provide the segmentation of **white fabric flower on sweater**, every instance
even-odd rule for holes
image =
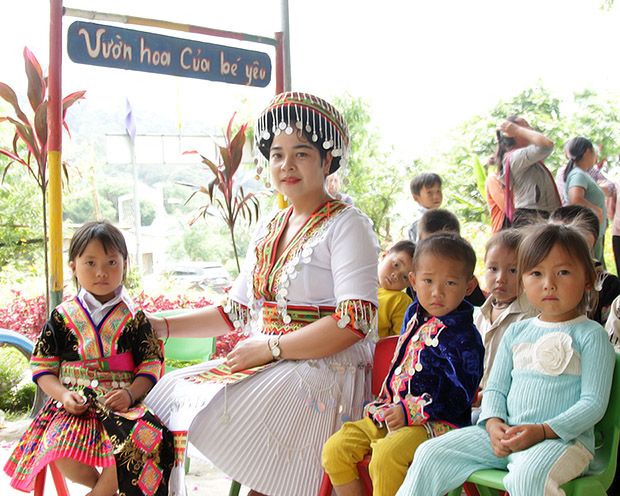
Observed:
[[[534,345],[534,355],[539,369],[542,373],[553,376],[559,376],[565,371],[574,353],[571,336],[562,332],[553,332],[540,337]]]

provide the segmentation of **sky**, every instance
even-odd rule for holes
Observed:
[[[616,55],[620,46],[620,5],[603,12],[599,7],[603,0],[445,0],[441,1],[391,0],[380,2],[365,0],[289,0],[291,40],[292,88],[328,98],[346,91],[367,101],[373,114],[372,126],[387,145],[393,145],[398,158],[410,158],[421,153],[453,127],[536,84],[538,80],[568,102],[573,93],[586,87],[616,94],[620,88],[620,65]],[[224,126],[241,99],[247,100],[248,113],[258,113],[276,91],[274,83],[263,89],[73,64],[64,51],[63,67],[63,94],[86,88],[85,106],[99,101],[110,107],[124,106],[126,97],[133,103],[140,133],[140,109],[156,110],[167,120],[176,122],[179,108],[182,121],[196,117],[209,125]],[[280,0],[131,0],[65,0],[66,7],[137,16],[270,36],[281,27]],[[48,52],[49,3],[45,0],[21,0],[4,6],[0,34],[0,80],[18,88],[25,87],[22,50],[27,45],[38,57],[47,74]],[[198,37],[179,32],[154,30],[161,34],[273,53],[272,47],[215,38]],[[63,34],[73,21],[84,19],[64,18]],[[129,29],[150,30],[144,27],[125,25]]]

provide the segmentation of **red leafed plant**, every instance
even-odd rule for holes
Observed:
[[[18,291],[12,291],[13,299],[10,304],[5,307],[0,307],[0,328],[10,329],[23,335],[33,341],[37,339],[46,320],[46,303],[45,296],[41,295],[33,298],[26,298]],[[133,298],[138,308],[150,313],[155,313],[159,311],[170,310],[182,308],[201,308],[212,304],[207,298],[203,297],[192,300],[183,295],[170,298],[163,295],[152,297],[142,291]],[[231,351],[239,340],[244,338],[238,331],[232,331],[217,338],[215,356],[224,357]],[[73,297],[69,292],[65,292],[64,300]]]
[[[13,295],[13,299],[9,305],[0,309],[0,328],[6,328],[21,334],[33,341],[37,339],[46,320],[46,302],[45,295],[41,295],[36,297],[27,299],[23,297],[20,291],[12,290]]]
[[[47,80],[44,76],[39,62],[31,51],[26,46],[23,53],[25,61],[25,69],[28,81],[27,96],[33,115],[32,121],[21,108],[15,91],[8,85],[0,82],[0,97],[10,104],[15,112],[15,117],[9,116],[0,116],[0,122],[7,122],[14,126],[15,132],[12,142],[12,149],[0,148],[0,154],[4,155],[12,161],[3,169],[3,180],[9,168],[14,163],[18,163],[25,167],[30,175],[36,180],[42,194],[46,281],[50,280],[48,264],[46,196],[48,179],[47,174],[47,150],[48,130],[47,123],[48,101],[48,91]],[[64,127],[69,132],[68,127],[64,119],[68,108],[84,96],[85,91],[79,91],[66,96],[62,101]],[[65,178],[68,177],[66,164],[63,164]],[[26,149],[19,147],[20,143],[24,145]]]
[[[236,223],[240,215],[250,223],[259,216],[259,201],[257,193],[245,192],[242,185],[235,181],[235,177],[242,159],[247,123],[243,124],[237,133],[232,137],[232,126],[236,114],[232,115],[226,131],[224,146],[218,145],[220,160],[218,165],[214,164],[211,160],[196,151],[184,152],[188,154],[199,154],[202,160],[203,169],[211,172],[213,176],[206,187],[190,183],[180,182],[178,183],[195,189],[187,200],[186,205],[198,192],[209,196],[209,203],[199,208],[198,213],[191,223],[192,224],[200,217],[206,217],[209,206],[214,206],[218,211],[222,219],[226,222],[231,236],[237,267],[240,271],[240,266],[234,232]]]

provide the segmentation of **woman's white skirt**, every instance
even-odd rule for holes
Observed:
[[[371,399],[370,386],[373,346],[368,338],[332,356],[316,360],[282,360],[233,385],[224,386],[207,383],[195,383],[186,379],[218,365],[221,361],[211,361],[165,375],[147,397],[145,402],[171,431],[189,430],[188,440],[219,468],[243,485],[270,496],[315,496],[318,492],[323,472],[321,465],[321,454],[324,442],[347,421],[361,418],[364,401]]]

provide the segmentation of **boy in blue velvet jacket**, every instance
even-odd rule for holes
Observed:
[[[470,244],[459,236],[451,233],[440,233],[426,238],[417,246],[413,261],[414,269],[409,277],[418,297],[407,310],[395,354],[379,398],[365,407],[365,418],[355,422],[348,422],[326,442],[323,452],[323,464],[338,494],[364,494],[356,464],[372,451],[369,473],[373,482],[373,493],[377,496],[394,495],[402,483],[417,448],[423,441],[442,434],[454,428],[470,425],[471,405],[483,372],[484,348],[479,334],[473,323],[473,306],[463,299],[477,286],[473,273],[477,257]]]

